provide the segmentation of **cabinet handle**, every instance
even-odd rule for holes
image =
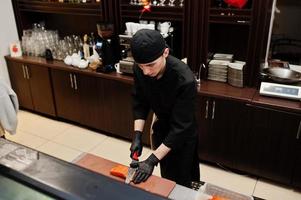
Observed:
[[[205,115],[205,119],[209,118],[208,117],[208,113],[209,101],[207,99],[206,104],[206,108]]]
[[[247,22],[248,21],[242,20],[237,20],[237,23],[243,23],[243,24]]]
[[[24,79],[26,79],[25,66],[23,64],[22,67],[23,75]]]
[[[74,87],[76,91],[78,89],[77,84],[77,82],[76,75],[73,75],[74,81]]]
[[[212,121],[215,117],[215,101],[213,101],[212,114]]]
[[[298,129],[296,137],[297,140],[299,140],[301,129],[301,120],[300,120]]]
[[[69,75],[70,79],[71,88],[73,88],[73,80],[71,72]]]
[[[29,66],[25,65],[25,68],[27,79],[30,79],[28,67]]]

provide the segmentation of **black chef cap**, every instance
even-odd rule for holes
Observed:
[[[135,61],[136,62],[140,64],[150,63],[160,57],[163,53],[166,47],[166,43],[164,39],[161,34],[157,31],[156,30],[144,29],[140,29],[142,30],[137,31],[134,35],[131,42],[131,47],[132,55]]]

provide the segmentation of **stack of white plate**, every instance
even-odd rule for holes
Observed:
[[[245,62],[236,61],[236,62],[228,64],[228,83],[233,86],[239,87],[243,87],[243,69],[245,65]]]
[[[211,80],[222,82],[227,82],[228,65],[230,62],[231,61],[223,60],[212,60],[209,62],[208,71],[208,79]]]
[[[213,56],[213,60],[221,60],[228,61],[232,62],[233,58],[233,54],[229,54],[215,53]]]

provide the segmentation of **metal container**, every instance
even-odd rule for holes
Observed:
[[[261,74],[261,75],[266,76],[276,82],[281,83],[296,83],[301,82],[301,73],[285,68],[277,67],[270,67],[266,68],[263,68]]]

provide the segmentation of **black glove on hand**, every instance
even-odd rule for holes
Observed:
[[[142,132],[140,131],[135,131],[135,135],[131,145],[130,150],[131,152],[130,157],[133,159],[134,152],[137,152],[139,157],[142,153],[142,148],[143,148],[141,139],[142,137]]]
[[[134,168],[138,168],[133,178],[133,182],[136,184],[141,182],[145,182],[152,174],[153,170],[154,170],[154,166],[155,166],[159,163],[159,159],[153,154],[151,154],[145,161],[139,162],[135,162],[130,164],[130,167]]]

